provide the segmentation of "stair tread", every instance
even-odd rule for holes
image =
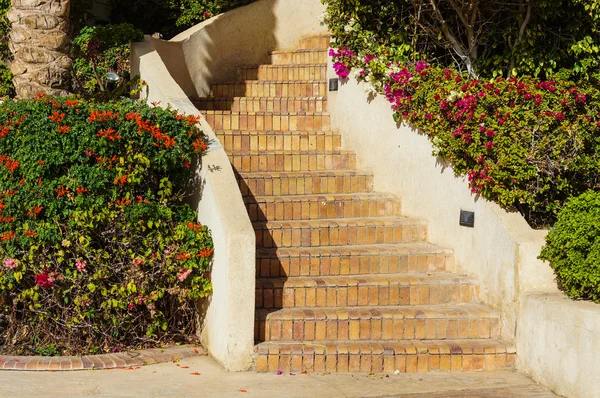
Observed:
[[[308,150],[304,151],[292,150],[262,150],[260,151],[236,151],[234,156],[255,155],[320,155],[355,155],[355,152],[350,150]]]
[[[242,70],[252,70],[262,68],[311,68],[309,67],[316,68],[327,68],[327,64],[320,63],[318,64],[308,64],[288,65],[284,65],[266,64],[255,66],[243,66],[238,69]]]
[[[266,277],[259,277],[256,279],[257,283],[257,287],[325,287],[348,286],[369,286],[402,285],[407,286],[440,285],[473,284],[476,282],[476,278],[471,276],[458,275],[454,273],[441,271],[439,272],[424,274],[413,273],[391,274],[382,274],[319,276]]]
[[[425,220],[418,218],[397,217],[373,217],[351,218],[324,219],[306,220],[273,221],[259,221],[252,223],[257,227],[268,227],[271,229],[275,227],[299,225],[306,224],[306,226],[345,226],[349,225],[362,226],[375,225],[373,224],[384,225],[403,225],[428,224]]]
[[[249,112],[243,111],[219,110],[204,110],[202,112],[208,115],[239,115],[262,116],[330,116],[329,112],[309,112],[305,111],[287,112],[269,112],[253,111]]]
[[[257,172],[237,172],[239,177],[248,178],[280,177],[320,177],[343,176],[372,176],[372,173],[359,170],[317,170],[313,171],[279,171]]]
[[[285,50],[275,50],[270,52],[271,55],[276,54],[296,53],[315,52],[323,52],[327,53],[329,51],[325,49],[287,49]]]
[[[453,339],[449,340],[399,340],[391,341],[369,340],[326,341],[268,341],[259,343],[255,349],[260,354],[272,354],[268,351],[282,347],[287,351],[290,347],[304,350],[308,348],[312,351],[324,351],[328,353],[373,354],[377,355],[388,354],[433,354],[437,355],[482,354],[512,354],[516,352],[515,347],[511,344],[498,339]]]
[[[246,135],[250,136],[267,135],[278,135],[282,136],[287,135],[314,135],[335,136],[339,136],[339,133],[334,132],[331,130],[315,130],[311,131],[305,130],[251,130],[229,129],[214,129],[214,131],[222,134],[231,135]]]
[[[215,101],[234,100],[238,100],[245,99],[250,101],[261,100],[265,100],[274,101],[279,100],[283,101],[300,100],[325,100],[328,98],[324,96],[300,97],[258,97],[236,96],[226,96],[222,97],[203,97],[195,98],[191,99],[192,102],[207,101],[205,100]]]
[[[438,304],[416,305],[386,306],[342,307],[300,307],[276,309],[256,309],[256,319],[263,320],[267,319],[271,320],[312,320],[316,319],[325,320],[370,319],[390,318],[399,319],[444,319],[451,318],[455,319],[476,318],[500,318],[500,314],[495,310],[483,304],[471,303],[460,303],[456,304]]]
[[[393,194],[377,192],[361,192],[357,193],[322,194],[307,194],[285,195],[280,195],[245,197],[244,200],[247,203],[278,202],[303,202],[326,201],[362,200],[373,200],[377,199],[400,200],[398,196]]]
[[[377,244],[337,246],[299,247],[265,248],[260,248],[256,250],[257,258],[273,258],[290,257],[311,256],[323,254],[358,255],[370,254],[377,255],[390,253],[397,254],[430,254],[445,253],[452,254],[452,250],[426,242],[416,242],[414,243]]]
[[[238,81],[240,80],[215,83],[210,84],[213,86],[220,85],[232,85],[253,84],[325,84],[328,82],[325,80],[290,80],[286,81],[272,80],[260,80],[254,79],[256,80],[248,80]],[[248,98],[247,96],[242,98]],[[291,98],[289,97],[283,97],[286,98]],[[273,98],[272,96],[268,98]]]

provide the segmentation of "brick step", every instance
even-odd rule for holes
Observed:
[[[328,88],[326,81],[304,81],[288,82],[266,81],[256,81],[221,83],[211,85],[210,96],[215,98],[226,97],[267,97],[271,98],[292,97],[315,97],[326,96]]]
[[[319,64],[317,65],[263,65],[256,67],[243,67],[239,69],[239,80],[258,80],[281,81],[295,81],[318,80],[326,80],[327,76],[327,64]]]
[[[304,308],[283,309],[274,311],[263,309],[257,310],[255,324],[255,340],[260,341],[271,341],[292,340],[297,341],[398,340],[412,340],[479,339],[500,338],[500,318],[498,313],[490,308],[479,304],[457,304],[451,305],[407,306],[389,306],[354,308],[332,308],[328,307],[320,309]]]
[[[416,305],[466,303],[477,302],[478,288],[473,278],[446,273],[435,273],[430,275],[416,274],[399,274],[344,276],[301,277],[279,278],[256,278],[256,309],[314,307],[362,307],[384,305]]]
[[[298,49],[300,50],[289,50],[275,51],[271,52],[271,64],[276,65],[304,65],[327,64],[328,60],[328,51],[326,50]]]
[[[328,130],[322,131],[271,131],[267,130],[257,131],[225,130],[214,131],[227,152],[246,151],[309,151],[314,150],[329,151],[341,149],[341,136]]]
[[[276,172],[241,173],[237,175],[239,185],[243,196],[256,195],[284,195],[307,194],[326,194],[370,192],[372,188],[373,178],[371,174],[352,170],[327,170],[321,171]]]
[[[301,247],[258,249],[256,253],[257,275],[259,277],[326,276],[380,274],[411,273],[430,273],[444,271],[451,268],[453,263],[453,254],[451,250],[427,243],[410,243],[406,244],[392,244],[340,246]]]
[[[296,247],[342,246],[353,245],[425,242],[427,235],[427,225],[424,220],[400,217],[387,218],[338,219],[328,220],[286,221],[254,222],[253,226],[255,231],[257,247],[269,248]]]
[[[340,150],[330,151],[271,151],[267,152],[261,151],[238,152],[229,154],[229,158],[235,169],[239,172],[292,171],[325,170],[338,169],[354,169],[356,165],[356,154],[351,151],[344,151]]]
[[[326,113],[290,113],[286,114],[278,113],[242,113],[227,111],[205,111],[204,115],[206,120],[216,132],[223,130],[231,130],[254,131],[258,130],[277,131],[328,131],[330,128],[330,115]]]
[[[322,35],[317,35],[304,37],[299,40],[298,48],[301,49],[326,50],[330,47],[331,38],[329,34],[324,34]]]
[[[325,219],[399,216],[401,207],[399,199],[396,195],[376,193],[358,193],[354,194],[314,195],[292,195],[248,197],[244,199],[251,221],[263,221],[308,220]]]
[[[296,372],[304,371],[311,372],[340,372],[391,373],[397,371],[404,373],[439,371],[450,371],[454,372],[484,370],[506,370],[515,368],[516,355],[514,347],[501,341],[488,339],[481,340],[406,340],[386,342],[373,341],[355,342],[312,342],[308,343],[288,342],[263,342],[256,347],[256,371],[261,372],[291,371]]]
[[[297,97],[279,98],[255,97],[222,97],[218,98],[207,97],[203,98],[192,99],[192,101],[199,110],[230,110],[236,112],[299,112],[303,111],[308,112],[324,112],[327,108],[327,101],[326,97],[309,97],[301,98]]]

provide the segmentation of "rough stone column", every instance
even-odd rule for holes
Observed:
[[[69,48],[68,27],[70,4],[70,0],[12,0],[12,6],[7,15],[12,27],[10,38],[10,48],[15,57],[11,65],[11,70],[14,75],[13,81],[15,85],[17,96],[21,98],[30,98],[41,92],[51,95],[67,95],[69,86],[71,61],[68,52]]]

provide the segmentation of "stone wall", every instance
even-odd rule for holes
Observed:
[[[17,96],[23,98],[30,98],[39,92],[55,95],[66,95],[69,84],[71,60],[68,54],[69,47],[68,28],[70,1],[66,0],[12,0],[12,7],[7,16],[12,25],[11,38],[11,50],[14,55],[14,60],[11,65],[11,70],[15,76],[14,80]]]

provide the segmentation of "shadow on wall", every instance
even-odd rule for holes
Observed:
[[[191,28],[168,41],[153,39],[153,44],[171,75],[187,96],[194,99],[209,96],[210,92],[210,83],[232,82],[238,79],[238,67],[243,66],[254,66],[270,62],[269,52],[280,47],[275,32],[277,24],[274,8],[279,0],[260,0],[217,16]]]

